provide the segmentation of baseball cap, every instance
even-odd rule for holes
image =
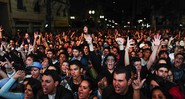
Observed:
[[[34,67],[35,67],[41,70],[42,68],[42,64],[39,62],[34,62],[29,66],[26,68],[29,69],[29,70]]]

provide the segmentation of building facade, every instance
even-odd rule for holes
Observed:
[[[0,0],[0,13],[1,11],[0,18],[0,23],[3,27],[5,31],[6,32],[10,32],[14,33],[18,31],[27,32],[42,31],[46,31],[46,27],[47,29],[49,25],[51,29],[53,29],[62,27],[66,27],[69,25],[68,22],[68,14],[69,4],[69,0]]]

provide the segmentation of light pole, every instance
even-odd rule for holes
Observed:
[[[47,15],[46,13],[47,26],[46,27],[48,28],[47,32],[51,32],[51,12],[52,14],[51,9],[51,3],[52,1],[51,0],[47,0],[47,5],[46,9]]]

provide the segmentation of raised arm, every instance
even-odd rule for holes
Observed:
[[[129,56],[128,52],[130,47],[134,47],[135,46],[131,46],[132,42],[132,39],[129,39],[129,37],[127,37],[127,42],[125,50],[125,57],[124,55],[125,66],[129,65],[130,63]]]
[[[3,86],[0,90],[0,96],[4,97],[2,98],[11,99],[23,99],[24,98],[24,94],[22,93],[18,93],[8,92],[11,87],[15,82],[18,78],[21,78],[25,76],[25,72],[21,70],[18,71],[13,75],[11,79],[9,79],[9,81],[4,85]]]
[[[125,55],[124,50],[124,39],[120,37],[118,38],[115,39],[115,40],[119,46],[119,50],[120,60],[118,62],[118,66],[124,66],[124,55],[125,57],[124,53]]]
[[[147,65],[148,71],[156,59],[158,48],[161,42],[161,35],[158,34],[154,36],[154,38],[153,42],[152,42],[154,46],[153,47],[153,51],[147,63]]]
[[[101,72],[102,68],[101,67],[101,62],[102,61],[98,60],[98,58],[95,52],[94,51],[92,40],[92,37],[89,35],[84,35],[84,37],[87,42],[89,46],[90,51],[89,55],[90,53],[90,59],[92,64],[91,68],[92,66],[91,70],[91,74],[92,73],[96,74]]]

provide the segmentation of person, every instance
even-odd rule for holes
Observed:
[[[81,46],[76,46],[74,47],[73,48],[73,56],[70,61],[77,60],[79,60],[82,64],[82,65],[85,70],[85,71],[89,71],[88,62],[88,61],[82,54],[81,56],[81,51],[82,51],[80,47]]]
[[[37,99],[37,94],[40,90],[41,91],[42,88],[41,83],[39,80],[32,78],[30,79],[29,79],[28,83],[26,85],[24,93],[24,99]]]
[[[113,77],[113,84],[109,86],[104,90],[102,95],[102,99],[137,99],[135,98],[139,99],[141,99],[139,98],[144,99],[144,98],[141,93],[140,90],[143,84],[146,79],[143,79],[141,82],[140,77],[138,73],[138,78],[132,82],[131,78],[131,74],[127,69],[126,67],[120,66],[122,67],[117,67],[114,72]],[[130,86],[131,85],[133,86]]]
[[[114,54],[110,53],[105,57],[104,62],[105,67],[104,65],[105,69],[101,72],[103,72],[107,78],[109,84],[110,83],[111,85],[113,78],[113,73],[116,67],[116,56]]]
[[[0,90],[0,96],[7,99],[36,99],[37,95],[37,94],[41,89],[42,88],[41,85],[40,81],[36,80],[38,79],[30,78],[25,85],[25,89],[24,92],[14,93],[15,92],[10,92],[8,91],[15,82],[17,79],[22,78],[25,76],[25,72],[22,70],[18,70],[8,81]]]
[[[57,74],[55,70],[46,70],[43,75],[42,78],[42,93],[41,91],[38,95],[39,99],[73,99],[73,96],[71,92],[62,86],[60,84],[60,78],[58,74]]]
[[[51,49],[47,51],[47,54],[46,54],[49,59],[49,60],[53,65],[57,64],[58,65],[59,64],[57,58],[56,60],[55,51]]]
[[[25,33],[24,40],[24,44],[32,44],[32,46],[34,41],[33,40],[28,33]]]
[[[80,86],[78,88],[78,99],[99,99],[95,96],[91,96],[91,95],[93,92],[93,85],[92,81],[88,79],[84,79],[80,84]]]
[[[169,68],[167,65],[168,64],[163,64],[165,63],[161,64],[163,63],[156,65],[155,68],[156,68],[155,73],[157,76],[161,77],[165,80],[167,80],[167,79]]]
[[[168,90],[174,86],[175,86],[175,83],[174,82],[170,82],[167,78],[168,78],[168,73],[170,69],[169,68],[167,65],[168,64],[158,64],[156,67],[155,75],[163,78],[164,80],[164,82],[163,87]]]
[[[152,96],[151,94],[151,99],[172,99],[169,97],[167,97],[167,95],[165,91],[163,91],[165,90],[158,86],[156,87],[154,87],[151,92]]]
[[[78,88],[80,84],[84,78],[85,77],[81,75],[83,75],[83,68],[82,63],[78,60],[74,60],[70,62],[69,67],[71,77],[72,78],[67,80],[69,85],[70,85],[70,87],[72,90],[74,97],[77,97],[78,89]]]
[[[184,74],[185,75],[184,71],[185,73],[185,67],[183,63],[184,61],[184,54],[182,53],[177,53],[175,56],[174,63],[175,64],[173,64],[171,69],[173,74],[174,74],[174,82],[177,83],[181,83],[181,81],[183,78]]]
[[[104,47],[103,50],[103,55],[102,53],[101,58],[102,62],[101,60],[101,66],[103,66],[104,60],[106,56],[110,53],[110,47]]]
[[[29,69],[31,72],[31,77],[41,81],[41,74],[40,70],[42,70],[42,64],[39,62],[34,62],[29,66],[26,68]]]
[[[43,57],[42,60],[42,72],[43,74],[49,65],[49,59],[47,57]]]
[[[104,74],[99,74],[96,78],[96,83],[98,88],[97,89],[94,93],[98,98],[98,99],[102,99],[102,94],[104,89],[109,85],[106,77]]]
[[[61,75],[60,73],[61,78],[64,78],[69,76],[69,62],[67,61],[63,61],[63,62],[60,66],[60,67]]]
[[[26,67],[30,66],[33,62],[34,60],[35,62],[35,55],[33,54],[31,54],[27,56],[25,63]]]

